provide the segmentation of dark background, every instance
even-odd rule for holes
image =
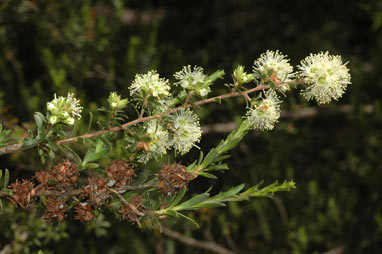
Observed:
[[[225,1],[75,1],[48,1],[2,0],[0,4],[0,120],[5,128],[12,129],[14,139],[25,137],[27,128],[33,128],[33,111],[45,112],[46,102],[52,99],[54,93],[62,95],[73,91],[85,106],[84,117],[104,103],[110,91],[117,91],[125,97],[135,75],[155,68],[163,76],[173,80],[172,74],[188,64],[202,66],[208,74],[223,68],[227,73],[225,81],[218,81],[212,92],[219,95],[225,91],[224,82],[230,82],[230,73],[237,64],[243,64],[249,72],[254,60],[267,49],[278,50],[289,56],[294,67],[308,54],[325,51],[342,56],[352,74],[352,83],[339,101],[319,107],[313,103],[304,102],[296,90],[284,99],[283,110],[293,114],[282,118],[273,132],[251,133],[231,154],[230,171],[220,174],[218,180],[198,179],[190,185],[190,193],[204,191],[212,185],[215,192],[243,183],[249,186],[264,180],[264,184],[293,179],[298,189],[277,195],[274,199],[257,199],[247,202],[230,204],[226,207],[190,213],[200,224],[200,230],[184,222],[172,223],[171,227],[194,238],[214,241],[239,253],[378,253],[382,248],[382,115],[381,110],[382,80],[379,76],[382,70],[382,2],[376,0],[352,1],[348,0],[292,1],[229,0]],[[83,225],[69,218],[67,223],[53,227],[42,224],[36,214],[22,212],[5,204],[5,213],[0,218],[0,247],[12,243],[19,253],[35,252],[40,249],[58,253],[209,253],[201,250],[185,246],[156,232],[142,230],[126,222],[117,222],[109,215],[93,224]],[[245,112],[244,100],[236,99],[220,104],[204,106],[200,113],[202,126],[239,120]],[[35,150],[0,157],[0,168],[10,168],[13,179],[28,176],[29,172],[43,168]],[[227,133],[207,132],[199,145],[205,151],[217,144]],[[296,117],[301,107],[315,107],[314,113],[308,117]],[[197,149],[181,159],[186,163],[192,161],[198,153]],[[79,134],[87,129],[84,123],[78,127]]]

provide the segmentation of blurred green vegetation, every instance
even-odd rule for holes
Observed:
[[[249,72],[253,61],[266,49],[278,49],[289,56],[294,65],[311,52],[327,51],[341,55],[351,71],[352,81],[344,97],[336,103],[320,107],[303,101],[297,92],[286,98],[283,109],[293,111],[302,106],[316,106],[318,110],[314,117],[298,119],[283,118],[274,131],[249,135],[233,152],[229,162],[231,170],[219,176],[218,180],[199,179],[189,185],[191,192],[203,192],[212,184],[215,192],[244,182],[252,186],[262,180],[266,183],[294,179],[298,189],[278,196],[271,200],[261,200],[231,205],[226,208],[204,210],[188,214],[200,222],[201,229],[179,222],[171,227],[198,239],[213,240],[239,253],[324,253],[332,249],[340,253],[378,253],[382,248],[382,115],[381,110],[382,80],[379,76],[382,69],[382,2],[377,0],[266,1],[262,0],[194,1],[156,1],[152,0],[130,1],[93,1],[5,0],[0,2],[0,121],[6,129],[13,129],[13,139],[25,137],[27,128],[33,128],[33,111],[45,111],[45,103],[53,98],[54,93],[64,95],[68,92],[75,92],[85,106],[84,123],[76,127],[76,134],[87,130],[88,111],[97,116],[96,108],[104,103],[110,91],[115,90],[127,98],[128,87],[136,74],[156,68],[162,76],[172,79],[172,74],[187,64],[203,66],[208,74],[222,68],[229,74],[237,64],[244,64]],[[15,248],[13,253],[36,253],[41,249],[49,253],[207,253],[201,250],[185,246],[155,232],[138,229],[135,225],[117,221],[107,214],[91,224],[82,224],[71,219],[57,227],[44,226],[37,215],[14,209],[5,204],[5,212],[0,218],[0,249],[10,244]],[[35,151],[29,151],[0,157],[1,168],[9,168],[13,179],[31,176],[31,171],[44,168]],[[203,125],[237,120],[245,111],[244,101],[238,99],[219,104],[205,106],[201,112]],[[208,133],[200,143],[201,150],[207,150],[217,144],[224,134]],[[181,160],[186,163],[194,159],[199,151],[193,151]],[[214,93],[218,94],[224,91],[223,81],[215,86]],[[344,112],[339,105],[349,105],[352,110]]]

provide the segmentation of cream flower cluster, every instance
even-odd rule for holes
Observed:
[[[331,55],[328,52],[316,54],[311,54],[302,61],[298,67],[299,69],[298,75],[303,78],[305,83],[310,85],[300,93],[308,100],[315,99],[320,104],[329,103],[332,99],[336,100],[341,97],[350,81],[350,76],[349,71],[345,64],[343,64],[340,56],[335,56]]]
[[[199,142],[201,137],[202,133],[199,122],[198,116],[188,109],[182,110],[169,115],[168,120],[172,128],[173,134],[172,141],[172,145],[176,151],[182,154],[186,153],[194,146],[196,142]]]
[[[139,158],[138,161],[145,163],[152,158],[156,158],[166,154],[168,150],[173,148],[182,155],[186,153],[194,146],[196,146],[195,143],[200,141],[202,132],[200,126],[198,116],[188,109],[186,110],[181,110],[169,115],[166,120],[168,122],[168,126],[157,120],[153,120],[145,123],[144,127],[146,132],[146,136],[150,139],[147,143],[147,148]]]
[[[60,122],[64,123],[68,125],[73,125],[76,119],[80,119],[81,117],[82,108],[79,103],[79,99],[78,101],[71,92],[65,97],[61,96],[57,97],[55,93],[53,100],[47,103],[47,109],[49,113],[49,117],[48,120],[50,124],[54,125]]]
[[[149,71],[148,73],[144,74],[137,74],[135,78],[135,79],[130,87],[130,92],[131,96],[136,95],[138,95],[142,97],[147,96],[152,96],[158,98],[162,98],[168,96],[170,88],[169,81],[163,78],[160,78],[158,73],[155,71]]]
[[[280,53],[278,50],[274,51],[267,50],[266,52],[260,55],[260,56],[254,63],[253,69],[256,76],[258,78],[264,79],[271,78],[272,81],[282,82],[286,82],[290,81],[294,76],[293,71],[293,67],[289,63],[289,59],[286,59],[286,56]],[[286,86],[282,86],[284,89],[290,87]]]
[[[248,110],[246,116],[250,124],[254,130],[261,130],[259,131],[268,130],[272,130],[277,122],[280,116],[280,101],[275,91],[273,90],[269,90],[265,92],[265,98],[261,100],[261,102]]]
[[[169,133],[166,127],[158,120],[153,120],[145,123],[144,129],[145,127],[147,137],[151,140],[148,141],[148,149],[143,154],[139,156],[138,161],[145,163],[152,158],[156,158],[167,153],[167,149],[169,149],[170,145],[170,138]]]
[[[195,91],[195,93],[203,97],[210,93],[211,91],[210,86],[209,88],[210,83],[207,76],[203,73],[203,69],[202,67],[194,66],[193,70],[192,68],[189,64],[188,66],[184,66],[182,70],[178,72],[175,73],[174,76],[179,81],[174,84],[179,85],[184,88],[188,90]]]

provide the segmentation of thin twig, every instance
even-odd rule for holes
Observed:
[[[193,94],[193,91],[190,91],[184,103],[184,105],[188,104],[189,101]]]
[[[172,230],[168,228],[162,226],[162,230],[163,234],[186,245],[192,246],[198,248],[214,252],[214,253],[223,254],[234,254],[234,252],[221,246],[214,242],[210,241],[201,241],[184,235],[178,232]]]
[[[119,199],[123,202],[124,205],[129,206],[129,207],[135,214],[139,216],[143,216],[145,214],[141,212],[136,208],[136,207],[128,202],[118,191],[111,188],[108,188],[110,191],[117,195]]]
[[[138,119],[141,119],[142,118],[145,111],[145,106],[147,105],[148,101],[147,95],[146,97],[145,95],[143,104],[141,110],[141,111],[139,115]]]
[[[42,190],[38,191],[33,195],[34,197],[47,196],[63,196],[61,197],[70,196],[77,196],[86,193],[86,191],[82,189],[74,189],[72,190],[59,191],[55,190]],[[143,190],[152,188],[156,187],[156,183],[150,183],[152,184],[148,184],[133,186],[124,186],[119,188],[113,191],[123,192],[124,191]],[[8,195],[0,190],[0,198],[3,197],[7,197]],[[34,189],[38,190],[40,186],[36,186]]]
[[[198,106],[209,103],[216,102],[229,98],[241,96],[252,93],[269,88],[270,87],[266,85],[261,84],[256,87],[245,91],[237,92],[233,92],[201,100],[195,102],[191,104],[185,104],[172,109],[166,111],[156,115],[141,117],[134,120],[126,123],[120,126],[115,126],[110,128],[106,130],[101,130],[90,133],[88,133],[75,137],[62,140],[56,142],[57,145],[59,145],[76,142],[79,139],[85,139],[94,137],[108,133],[117,131],[124,130],[129,127],[137,124],[155,119],[180,110],[193,107]],[[0,155],[8,154],[19,151],[23,144],[15,144],[0,149]],[[287,85],[283,83],[279,85]]]

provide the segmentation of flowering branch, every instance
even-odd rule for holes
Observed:
[[[209,103],[216,102],[229,98],[241,96],[247,96],[252,93],[269,88],[269,86],[261,84],[254,88],[245,91],[237,92],[233,92],[197,101],[194,103],[189,103],[152,116],[140,117],[132,121],[126,123],[120,126],[115,126],[108,128],[110,129],[96,131],[94,132],[88,133],[75,137],[57,141],[56,144],[59,145],[75,142],[80,139],[86,139],[91,138],[102,135],[108,133],[117,131],[126,130],[130,127],[140,123],[160,118],[164,116],[180,110],[197,106]],[[22,144],[15,144],[0,148],[0,155],[10,154],[21,150]],[[287,85],[285,82],[279,85]]]
[[[75,218],[83,222],[89,222],[96,218],[103,207],[111,209],[118,218],[140,225],[144,218],[152,221],[148,224],[161,226],[160,221],[168,216],[188,221],[198,227],[197,223],[182,211],[224,206],[228,202],[237,202],[259,197],[273,197],[275,192],[288,191],[295,187],[294,181],[276,182],[260,189],[259,184],[244,190],[244,183],[211,197],[208,190],[183,201],[189,183],[200,176],[216,179],[215,172],[230,169],[224,160],[230,156],[226,153],[236,147],[250,130],[264,131],[273,129],[281,115],[281,100],[278,93],[284,94],[289,90],[301,84],[309,85],[301,94],[308,100],[315,99],[320,105],[339,98],[350,81],[348,70],[339,57],[322,53],[309,56],[302,61],[298,72],[294,73],[288,59],[278,51],[267,51],[254,62],[253,73],[246,74],[243,66],[238,66],[233,73],[233,83],[226,84],[231,92],[209,98],[212,82],[224,76],[224,71],[218,71],[208,76],[204,74],[201,67],[186,66],[174,76],[182,90],[176,95],[171,93],[170,81],[160,77],[156,71],[150,71],[145,74],[137,74],[129,89],[134,101],[141,102],[138,117],[134,120],[126,122],[127,117],[123,110],[129,103],[114,91],[108,96],[108,106],[97,109],[107,114],[107,120],[98,122],[103,129],[68,139],[64,131],[81,118],[82,107],[71,92],[66,97],[54,95],[54,99],[48,103],[46,116],[39,112],[34,113],[37,130],[36,136],[25,139],[22,144],[8,145],[10,131],[3,131],[0,127],[0,155],[36,147],[43,162],[48,158],[53,160],[60,147],[71,153],[76,161],[64,161],[44,170],[35,172],[32,180],[17,180],[9,185],[9,170],[0,171],[0,198],[6,197],[14,204],[23,208],[32,207],[40,200],[45,206],[45,212],[42,218],[49,223],[60,222],[65,219],[69,210],[74,206]],[[199,158],[187,166],[174,162],[162,166],[159,171],[148,176],[148,180],[138,185],[133,184],[136,173],[135,168],[143,165],[151,159],[156,159],[173,149],[178,156],[186,153],[199,142],[202,134],[198,116],[192,111],[193,107],[234,97],[244,97],[247,101],[247,111],[241,124],[205,155],[201,150]],[[83,143],[89,147],[82,158],[66,144],[94,137],[98,138]],[[114,145],[122,149],[122,158],[115,159],[103,168],[99,163],[112,149]],[[114,142],[115,135],[107,135],[121,130],[126,131],[120,142]],[[243,85],[255,81],[256,87],[248,88]],[[250,97],[254,92],[259,92],[257,96]],[[194,97],[203,97],[197,101]],[[182,238],[169,232],[174,237]]]

